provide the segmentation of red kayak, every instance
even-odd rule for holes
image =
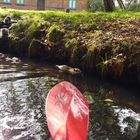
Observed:
[[[53,139],[54,140],[86,140],[87,134],[88,134],[89,116],[89,107],[87,102],[83,95],[80,92],[75,86],[68,82],[64,81],[56,85],[52,88],[48,94],[46,101],[46,105],[45,107],[47,120],[48,128]]]

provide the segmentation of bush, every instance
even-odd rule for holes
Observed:
[[[140,12],[140,3],[135,3],[131,4],[128,8],[128,11]]]
[[[103,0],[89,0],[89,11],[91,12],[100,11],[104,11],[104,5],[102,1]]]
[[[11,32],[12,36],[19,38],[21,38],[25,37],[25,31],[28,30],[29,26],[30,28],[31,21],[27,20],[23,21],[19,21],[16,25],[15,23],[11,28]]]

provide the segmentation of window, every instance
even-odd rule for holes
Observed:
[[[17,4],[22,5],[24,4],[24,0],[17,0]]]
[[[5,0],[2,2],[9,4],[11,3],[11,0]]]
[[[69,0],[69,9],[76,9],[76,0]]]

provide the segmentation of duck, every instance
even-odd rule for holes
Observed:
[[[74,75],[79,74],[83,73],[82,72],[79,68],[74,68],[67,65],[56,65],[57,68],[62,72]]]

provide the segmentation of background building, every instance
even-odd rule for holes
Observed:
[[[87,10],[88,6],[88,0],[0,0],[0,6],[3,7],[19,9],[32,10],[64,10],[68,8],[72,10],[80,11]]]
[[[20,9],[37,9],[37,3],[36,5],[37,1],[38,0],[0,0],[0,6],[3,7],[11,8]]]

